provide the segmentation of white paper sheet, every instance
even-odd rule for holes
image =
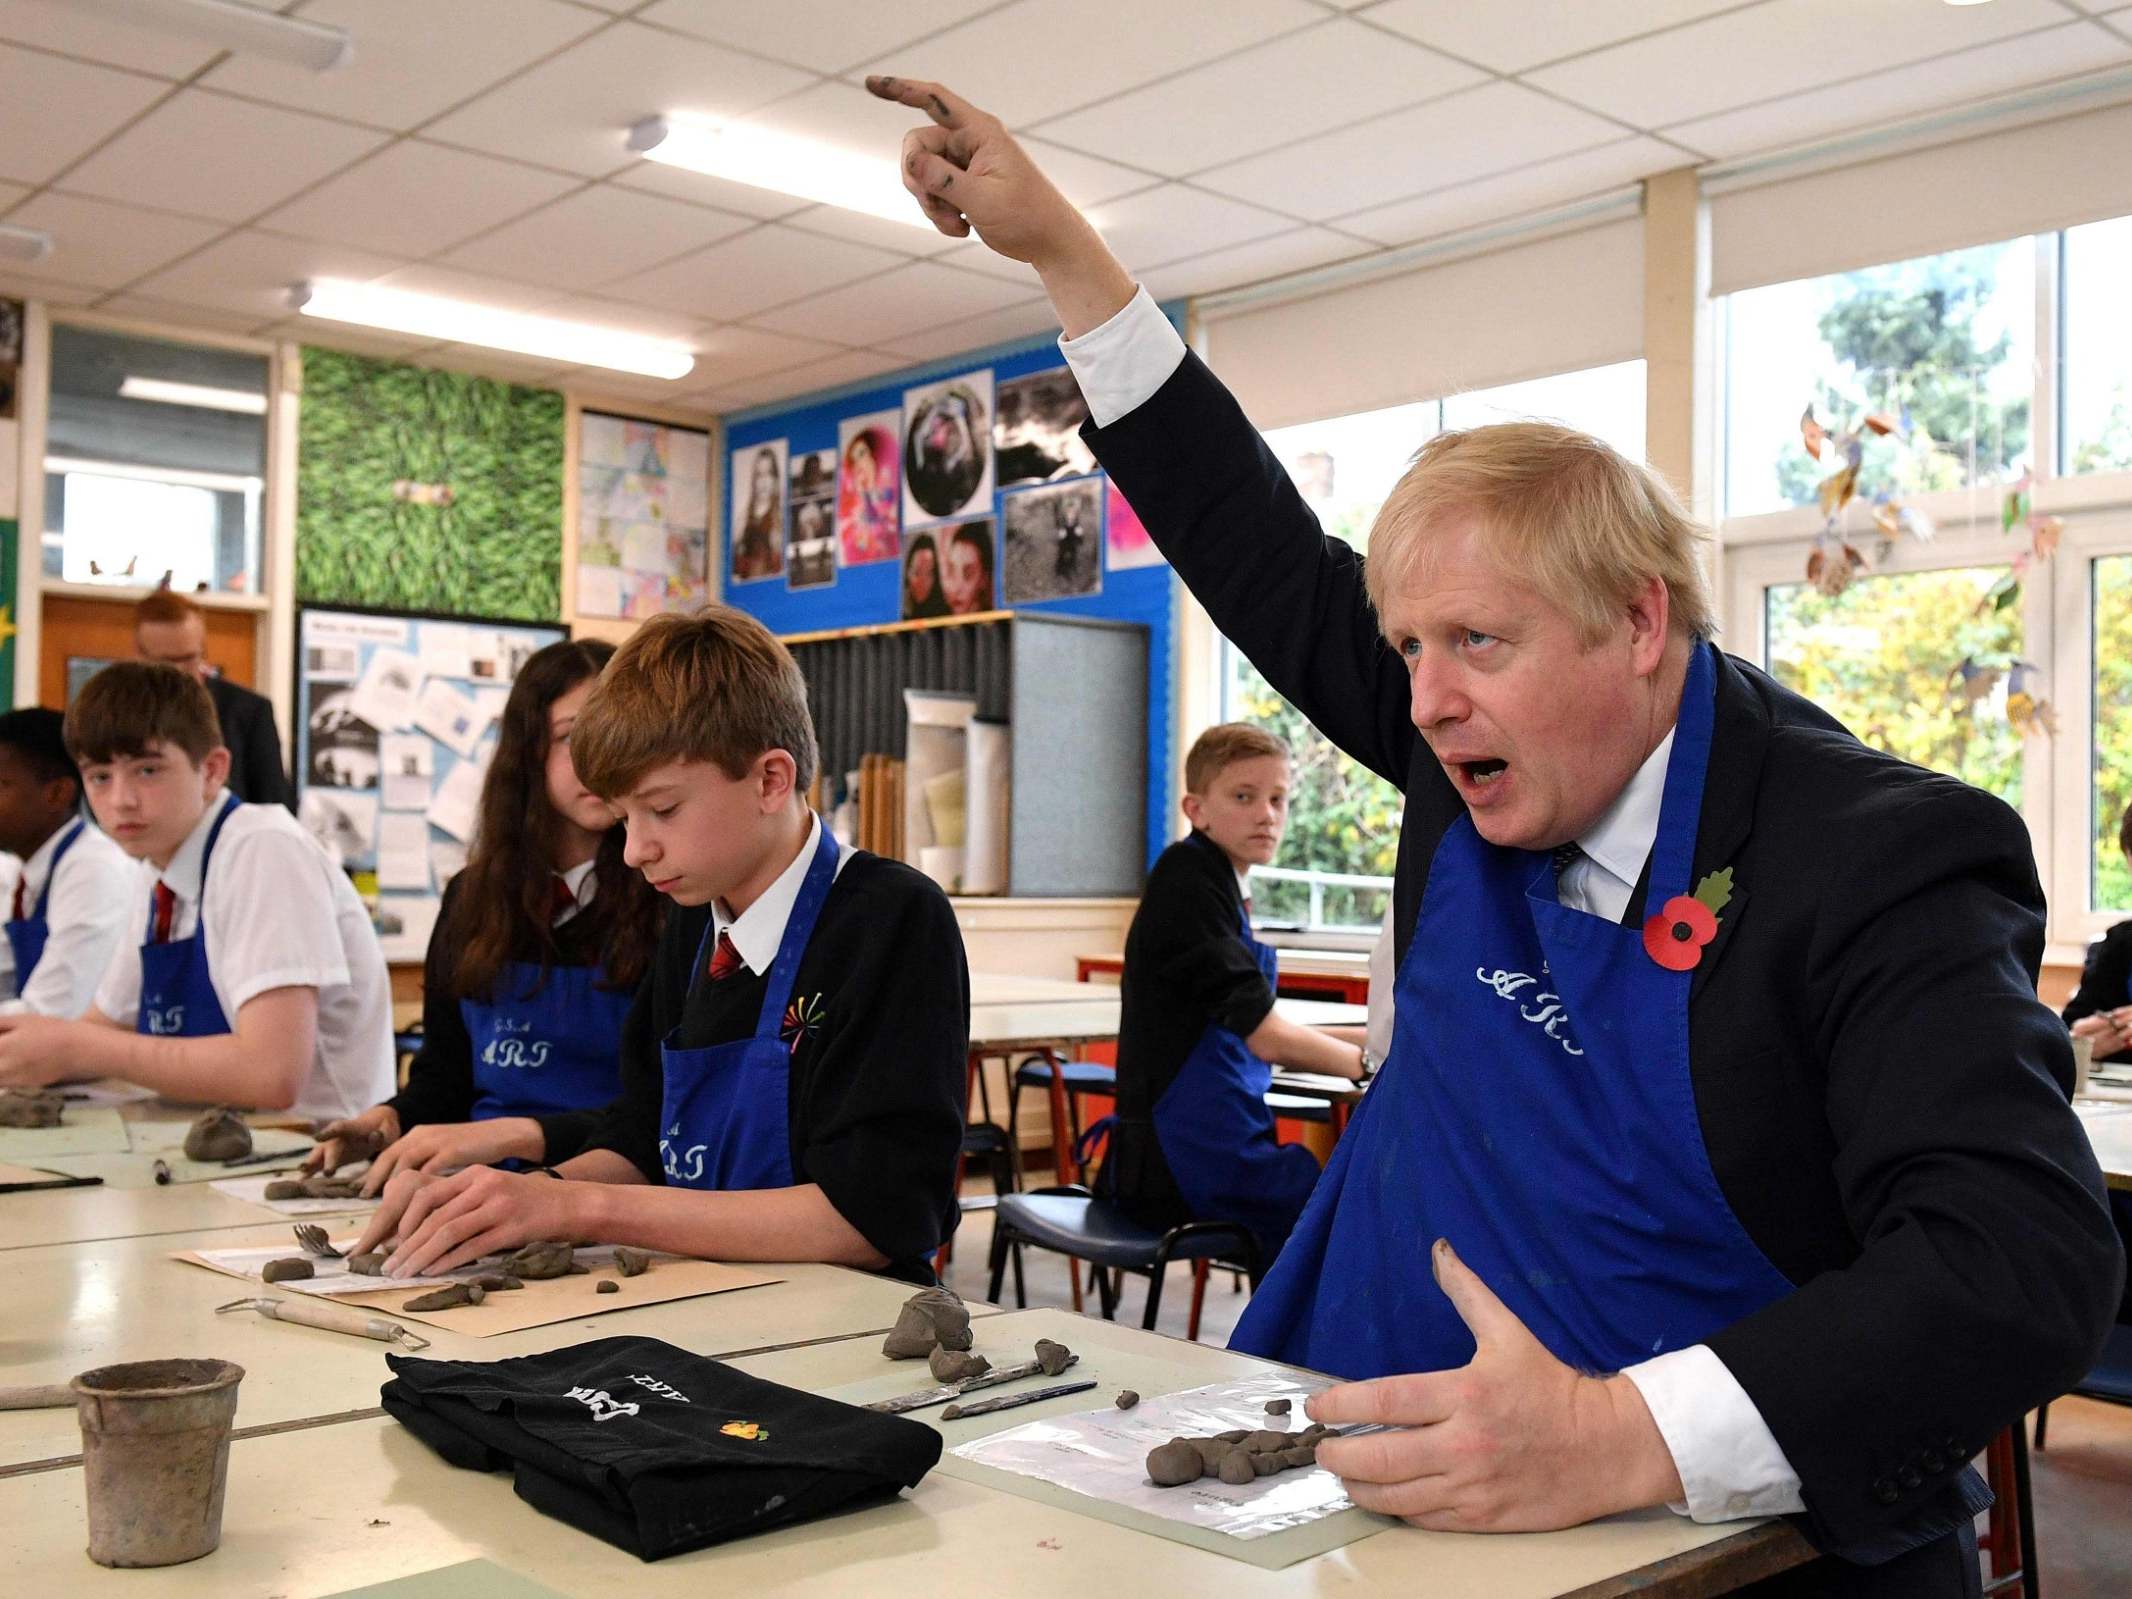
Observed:
[[[372,655],[350,697],[349,709],[380,732],[407,727],[413,716],[423,674],[417,657],[402,649],[380,649]]]
[[[384,893],[379,896],[374,919],[377,923],[381,950],[388,961],[416,962],[424,959],[441,907],[440,899],[425,892],[421,895]]]
[[[435,879],[440,888],[451,880],[466,864],[468,852],[466,845],[453,840],[443,840],[432,838],[429,845],[431,864]]]
[[[579,564],[575,609],[581,614],[605,617],[620,617],[622,609],[622,573],[619,567]]]
[[[424,684],[414,714],[415,726],[463,758],[471,757],[488,721],[474,701],[447,682],[433,677]]]
[[[428,676],[461,679],[469,676],[468,631],[462,624],[434,621],[420,623],[419,641],[420,665]]]
[[[412,1277],[367,1276],[350,1272],[344,1260],[313,1260],[314,1276],[308,1280],[283,1282],[276,1285],[293,1292],[328,1297],[345,1294],[439,1286],[496,1272],[495,1264],[464,1267],[449,1274]],[[287,1247],[278,1246],[196,1250],[191,1252],[216,1267],[258,1280],[266,1263],[302,1254],[292,1237]],[[613,1246],[577,1246],[573,1260],[595,1270],[613,1263]],[[360,1238],[359,1229],[328,1240],[345,1253],[351,1251]]]
[[[380,736],[380,765],[383,806],[388,810],[425,811],[428,807],[434,767],[434,757],[431,740],[418,734],[391,733]]]
[[[485,766],[472,761],[461,761],[453,766],[431,798],[428,817],[434,825],[462,841],[470,844],[478,821],[479,801]]]
[[[1310,1424],[1301,1411],[1304,1397],[1333,1385],[1333,1380],[1268,1372],[1145,1400],[1133,1410],[1104,1409],[1030,1423],[970,1442],[953,1451],[961,1458],[1008,1472],[1039,1479],[1104,1501],[1241,1539],[1255,1539],[1353,1508],[1339,1479],[1323,1467],[1284,1471],[1237,1487],[1204,1476],[1195,1484],[1159,1489],[1145,1476],[1148,1451],[1178,1436],[1203,1437],[1240,1428],[1300,1432]],[[1265,1415],[1265,1401],[1285,1397],[1295,1402],[1286,1418]]]
[[[158,1097],[156,1091],[116,1079],[94,1082],[68,1083],[58,1090],[70,1102],[94,1106],[110,1106],[136,1103]]]
[[[429,818],[423,813],[387,812],[380,819],[377,861],[378,882],[381,889],[426,893],[430,889]]]

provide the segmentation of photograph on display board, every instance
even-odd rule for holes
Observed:
[[[941,566],[938,543],[932,531],[909,534],[905,539],[902,560],[903,574],[900,614],[902,620],[922,620],[949,615],[941,583]]]
[[[709,597],[707,492],[709,437],[705,432],[587,410],[580,416],[578,534],[576,610],[583,615],[637,620],[666,610],[689,611]]]
[[[993,518],[985,517],[933,530],[940,549],[940,590],[947,615],[971,615],[995,609],[995,528]]]
[[[344,688],[323,694],[315,700],[310,713],[306,783],[322,787],[367,789],[377,787],[380,769],[380,731],[353,710],[354,688]]]
[[[1103,478],[1092,477],[1018,491],[1002,498],[1004,603],[1011,606],[1098,593],[1101,588]]]
[[[997,383],[994,435],[997,485],[1004,490],[1020,484],[1083,477],[1097,471],[1097,462],[1078,430],[1089,417],[1088,408],[1068,367],[1061,367]]]
[[[823,587],[835,583],[837,571],[834,517],[836,501],[836,453],[828,449],[797,454],[792,459],[786,559],[787,587],[797,590]]]
[[[903,416],[904,529],[934,526],[989,506],[994,492],[991,428],[993,380],[990,369],[905,390]]]
[[[787,440],[779,439],[731,451],[729,461],[731,512],[729,519],[730,580],[738,584],[781,576],[783,570]]]
[[[886,412],[844,419],[839,425],[839,470],[836,520],[842,566],[848,567],[895,559],[900,555],[900,492],[897,412]]]
[[[1105,518],[1108,568],[1113,572],[1159,565],[1164,559],[1139,517],[1113,482],[1106,480],[1106,507]]]

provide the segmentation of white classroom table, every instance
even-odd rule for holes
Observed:
[[[2113,1100],[2083,1100],[2075,1102],[2075,1109],[2089,1137],[2110,1188],[2132,1191],[2132,1102]]]
[[[851,1594],[973,1592],[1076,1596],[1107,1592],[1218,1593],[1237,1599],[1357,1592],[1487,1594],[1492,1599],[1594,1599],[1633,1591],[1650,1599],[1708,1594],[1798,1562],[1804,1545],[1782,1524],[1700,1526],[1660,1509],[1556,1534],[1488,1537],[1431,1534],[1394,1524],[1349,1546],[1272,1571],[963,1477],[945,1459],[914,1491],[891,1502],[648,1564],[532,1510],[513,1494],[508,1475],[451,1468],[396,1423],[380,1418],[238,1439],[232,1446],[222,1548],[204,1560],[143,1575],[96,1568],[83,1554],[82,1473],[74,1466],[0,1480],[0,1560],[21,1592],[91,1596],[154,1591],[158,1599],[306,1599],[484,1557],[581,1599],[756,1593],[842,1599]],[[1048,1310],[988,1321],[978,1347],[1017,1348],[1040,1335],[1065,1337],[1103,1386],[1060,1406],[1088,1405],[1128,1382],[1150,1395],[1264,1367],[1251,1358]],[[875,1346],[856,1341],[738,1359],[751,1374],[808,1385],[859,1382],[891,1392],[915,1384],[916,1363],[884,1363]],[[946,1427],[957,1436],[1014,1425],[1046,1411],[1041,1405]]]
[[[82,1371],[113,1362],[184,1356],[230,1359],[247,1370],[239,1392],[238,1428],[280,1426],[376,1409],[388,1344],[271,1320],[252,1312],[216,1316],[215,1306],[280,1291],[167,1258],[175,1249],[285,1245],[298,1254],[287,1222],[257,1228],[17,1249],[4,1255],[7,1312],[0,1322],[0,1367],[8,1384],[62,1383]],[[774,1264],[760,1268],[781,1282],[594,1316],[488,1338],[467,1337],[427,1322],[405,1321],[411,1333],[431,1339],[434,1358],[498,1359],[626,1333],[659,1337],[701,1353],[719,1355],[827,1338],[885,1334],[913,1287],[899,1281],[824,1264]],[[0,1471],[79,1453],[79,1435],[72,1410],[0,1411]],[[972,1315],[995,1314],[995,1307],[977,1303]]]
[[[272,1210],[218,1193],[206,1181],[166,1186],[106,1186],[0,1194],[0,1259],[11,1249],[253,1226],[276,1219]],[[325,1212],[307,1219],[339,1225],[338,1219]],[[369,1208],[352,1202],[350,1210]],[[60,1161],[47,1162],[58,1170]]]

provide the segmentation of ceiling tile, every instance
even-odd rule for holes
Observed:
[[[643,118],[659,112],[712,118],[736,116],[807,85],[809,78],[800,71],[666,32],[622,21],[447,116],[424,131],[440,140],[593,176],[640,163],[625,147],[626,130]]]
[[[1162,180],[1158,174],[1132,166],[1106,161],[1050,143],[1039,137],[1022,136],[1018,142],[1068,200],[1083,209],[1148,188]]]
[[[108,65],[144,72],[173,80],[189,77],[222,53],[217,45],[85,11],[73,0],[0,0],[0,39],[28,44]]]
[[[1313,220],[1322,220],[1613,140],[1623,131],[1617,125],[1512,83],[1496,82],[1218,168],[1193,180],[1208,188],[1265,203]]]
[[[409,130],[604,24],[601,16],[555,0],[312,0],[301,11],[303,19],[346,27],[354,38],[354,57],[347,66],[321,74],[252,55],[233,57],[202,80],[213,87],[303,109],[398,130]]]
[[[1521,4],[1476,5],[1467,0],[1386,0],[1368,11],[1368,21],[1494,70],[1512,72],[1671,27],[1738,6],[1741,0],[1527,0]]]
[[[1300,272],[1375,252],[1371,242],[1321,228],[1308,227],[1286,234],[1184,260],[1141,276],[1141,284],[1158,301],[1234,288]]]
[[[44,183],[170,91],[168,85],[137,75],[64,60],[0,43],[0,176],[34,184]]]
[[[578,295],[550,301],[541,308],[542,315],[591,324],[632,335],[689,344],[692,348],[702,348],[711,333],[703,319],[685,312],[659,309],[594,295]]]
[[[104,297],[97,302],[97,311],[146,322],[232,333],[253,333],[269,319],[256,315],[184,305],[139,295],[121,294]]]
[[[656,194],[762,220],[781,219],[812,208],[815,203],[799,197],[737,183],[641,159],[635,165],[613,175],[609,181],[629,189]]]
[[[662,0],[637,15],[641,20],[830,74],[956,24],[995,5],[998,0],[903,0],[897,5],[853,5],[847,0],[713,0]]]
[[[756,325],[799,336],[826,338],[850,345],[869,345],[902,334],[1028,299],[1026,289],[999,279],[926,262],[910,264],[749,319]]]
[[[899,370],[909,364],[901,356],[871,351],[851,351],[816,362],[766,376],[752,385],[761,397],[756,403],[799,397],[851,384]]]
[[[834,344],[741,326],[716,328],[698,341],[699,354],[695,377],[712,386],[730,386],[751,378],[842,353]]]
[[[1575,201],[1693,162],[1674,147],[1642,135],[1632,135],[1607,145],[1338,218],[1338,228],[1391,246],[1429,238]]]
[[[1771,0],[1529,73],[1530,82],[1639,127],[1655,128],[1987,42],[2065,20],[2067,13],[2052,0],[1999,0],[1989,5],[1857,5],[1854,0]]]
[[[189,89],[159,107],[66,176],[69,190],[233,222],[247,220],[384,144],[384,136],[341,123]]]
[[[39,276],[104,288],[121,288],[227,231],[217,224],[47,191],[33,198],[7,219],[10,223],[46,231],[54,237],[54,250],[40,262],[25,264],[23,269]]]
[[[650,271],[605,286],[611,296],[664,307],[686,309],[718,321],[737,321],[765,309],[903,265],[906,257],[769,224]]]
[[[101,291],[88,287],[63,284],[16,276],[14,263],[0,262],[0,297],[41,300],[59,305],[84,305],[98,298]]]
[[[564,373],[577,369],[551,359],[489,349],[477,345],[445,344],[423,352],[421,364],[446,370],[467,373],[505,383],[544,388],[557,388]]]
[[[640,271],[754,226],[749,219],[673,200],[599,184],[562,199],[453,250],[443,258],[456,265],[569,289],[585,289]]]
[[[507,311],[546,314],[562,296],[551,286],[530,284],[493,275],[477,274],[431,263],[402,266],[377,278],[382,287],[456,300]]]
[[[234,234],[134,286],[138,294],[169,301],[256,314],[262,321],[287,315],[290,287],[313,277],[339,277],[363,281],[390,271],[399,264],[392,259],[338,244],[293,239],[254,230]]]
[[[784,218],[783,224],[798,230],[869,245],[907,255],[933,257],[963,249],[965,241],[940,233],[924,217],[913,200],[911,213],[919,225],[909,225],[822,204]]]
[[[914,362],[943,360],[997,344],[1015,342],[1048,333],[1056,336],[1059,320],[1047,300],[1039,299],[995,312],[883,341],[882,348]]]
[[[1204,62],[1217,49],[1236,50],[1323,18],[1324,12],[1299,0],[1078,0],[1069,8],[1038,0],[1018,1],[922,42],[878,57],[865,70],[936,81],[1018,129]]]
[[[1041,292],[1041,284],[1034,271],[1028,264],[997,254],[975,236],[956,244],[954,249],[936,258],[943,264],[981,273],[1025,285],[1025,292],[1033,295]]]
[[[430,365],[430,354],[439,348],[436,341],[292,316],[261,330],[261,336],[379,359],[396,360],[414,359]]]
[[[578,186],[579,180],[494,158],[405,139],[390,146],[263,218],[261,226],[300,236],[343,240],[405,256],[421,257],[545,203]]]
[[[2091,23],[2079,22],[1941,57],[1928,63],[1879,72],[1856,82],[1814,90],[1670,127],[1667,135],[1719,160],[1746,156],[1954,104],[1969,103],[2063,77],[2125,64],[2132,56],[2132,44]]]
[[[1210,64],[1041,125],[1038,131],[1055,142],[1180,176],[1470,85],[1485,76],[1474,68],[1346,19],[1331,19],[1322,25],[1292,33]]]
[[[1090,218],[1117,255],[1133,270],[1144,270],[1186,257],[1286,231],[1295,226],[1294,220],[1194,188],[1171,184],[1093,209]]]

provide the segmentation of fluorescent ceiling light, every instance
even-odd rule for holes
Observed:
[[[94,11],[146,27],[197,38],[239,53],[259,55],[321,73],[346,65],[354,56],[352,35],[344,28],[281,15],[233,0],[73,0],[78,9]]]
[[[54,244],[50,234],[29,228],[7,224],[0,224],[0,257],[25,261],[36,261],[51,253]]]
[[[671,380],[685,376],[695,365],[694,351],[683,345],[545,317],[504,311],[461,301],[341,280],[319,279],[292,290],[291,304],[306,315],[456,343],[469,344]]]
[[[655,115],[637,123],[630,133],[627,146],[648,159],[757,188],[790,195],[930,231],[933,226],[902,186],[897,162],[859,154],[817,141],[749,123],[716,124],[678,121]]]
[[[118,391],[121,398],[158,402],[190,407],[263,415],[268,407],[265,393],[200,385],[129,375],[122,382]]]

